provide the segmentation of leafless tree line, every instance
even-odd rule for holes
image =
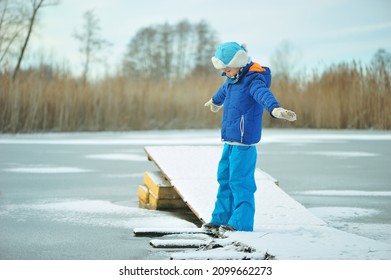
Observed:
[[[175,24],[163,23],[141,28],[130,40],[120,68],[125,77],[132,78],[148,77],[168,79],[183,78],[195,70],[198,75],[204,73],[208,74],[213,70],[210,66],[210,58],[218,42],[216,33],[206,21],[202,20],[196,23],[192,23],[187,20],[183,20]],[[0,71],[12,72],[12,80],[15,80],[21,67],[34,28],[39,18],[40,12],[43,8],[59,4],[59,0],[0,0]],[[83,70],[81,75],[84,84],[87,80],[92,64],[99,61],[100,54],[111,44],[101,36],[101,28],[99,19],[91,9],[83,14],[83,26],[76,31],[73,36],[79,43],[79,50],[82,57],[81,62]]]
[[[198,75],[204,73],[208,74],[213,70],[210,66],[210,58],[213,53],[217,43],[217,37],[216,33],[207,22],[203,21],[193,24],[186,20],[183,20],[175,24],[166,23],[147,27],[140,29],[128,44],[126,53],[123,60],[123,73],[129,77],[145,77],[162,78],[170,80],[174,78],[182,78],[195,71]]]

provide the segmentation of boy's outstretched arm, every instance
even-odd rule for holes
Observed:
[[[282,108],[281,106],[265,83],[265,78],[262,76],[252,82],[250,90],[250,93],[257,102],[263,105],[265,109],[269,111],[272,116],[279,119],[284,119],[292,122],[296,120],[296,116],[295,112]]]

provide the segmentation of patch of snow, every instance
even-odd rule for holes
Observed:
[[[201,246],[209,244],[211,242],[211,238],[210,240],[206,239],[205,240],[197,239],[174,239],[176,240],[168,239],[152,239],[150,242],[151,245],[156,248],[198,248]]]
[[[360,260],[369,259],[391,259],[391,244],[388,244],[342,231],[328,226],[305,226],[307,225],[299,226],[290,225],[272,226],[273,225],[260,228],[253,232],[246,233],[242,232],[234,232],[228,238],[242,242],[245,244],[249,244],[259,252],[266,251],[273,255],[278,259],[289,260],[315,260],[319,260],[332,259],[336,260],[347,259],[356,259]]]
[[[183,228],[196,227],[193,223],[176,218],[172,213],[160,211],[155,211],[118,205],[105,200],[66,200],[64,201],[46,201],[28,204],[13,204],[0,206],[0,216],[8,216],[21,222],[37,217],[51,221],[63,223],[108,227],[115,227],[129,229],[136,227],[161,225],[163,219],[164,221],[164,226],[168,227]]]
[[[368,157],[375,156],[379,156],[379,154],[373,153],[364,152],[354,151],[315,151],[313,152],[308,152],[308,154],[325,156],[341,158],[361,157]]]
[[[310,211],[318,217],[326,221],[340,221],[342,220],[355,218],[372,216],[376,215],[380,213],[380,211],[374,209],[370,209],[350,207],[311,207],[313,208],[308,208]]]
[[[263,250],[253,251],[253,248],[250,249],[248,245],[235,240],[233,240],[226,238],[228,239],[221,239],[215,240],[206,245],[205,248],[201,248],[195,251],[174,253],[171,256],[172,259],[183,260],[261,260],[265,259],[267,252]],[[219,243],[224,246],[211,249],[209,248],[212,247],[219,244]]]
[[[369,157],[380,156],[380,154],[374,153],[365,152],[357,151],[279,151],[275,152],[261,151],[263,152],[259,152],[259,154],[263,154],[268,153],[266,154],[281,155],[285,154],[294,155],[315,155],[331,157],[340,158],[344,158],[365,157]]]
[[[6,172],[25,173],[46,174],[70,173],[79,173],[92,172],[93,170],[88,169],[84,169],[76,167],[59,167],[43,165],[37,165],[39,166],[19,167],[3,169],[1,170]]]
[[[391,244],[391,224],[368,223],[358,223],[342,221],[340,222],[333,222],[333,227],[348,232],[362,236],[364,236],[374,240],[376,240],[387,243],[387,244]]]
[[[133,161],[146,161],[148,160],[146,156],[137,155],[133,154],[98,154],[94,155],[87,155],[86,158],[93,159],[110,160],[114,160]]]

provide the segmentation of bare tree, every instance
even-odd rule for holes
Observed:
[[[126,75],[134,77],[151,77],[155,75],[158,75],[157,71],[160,71],[156,61],[153,60],[157,57],[156,52],[157,49],[155,45],[156,38],[157,34],[157,30],[153,27],[147,27],[139,30],[129,43],[127,47],[127,50],[123,60],[123,70]]]
[[[74,37],[80,42],[80,46],[79,50],[84,57],[82,77],[84,82],[87,81],[91,63],[99,61],[98,54],[101,51],[106,47],[107,47],[111,44],[107,40],[103,39],[100,34],[101,30],[99,19],[96,16],[92,10],[88,10],[83,14],[84,24],[82,30],[80,33],[75,32]]]
[[[378,94],[386,95],[390,93],[391,85],[391,53],[383,49],[379,49],[374,55],[371,62],[370,67],[373,69],[369,72],[375,73],[374,77],[377,83],[377,90]]]
[[[39,10],[44,7],[56,5],[60,2],[59,1],[37,0],[30,0],[31,5],[28,9],[26,13],[27,23],[27,31],[24,38],[21,49],[19,54],[17,63],[13,73],[13,80],[15,80],[18,73],[28,44],[32,33],[33,31],[34,24],[36,23]]]
[[[172,73],[173,59],[173,37],[174,35],[172,26],[167,23],[165,23],[165,24],[161,26],[161,36],[160,45],[159,49],[161,49],[162,62],[162,66],[164,70],[163,76],[167,79],[169,79]]]
[[[23,18],[19,12],[19,3],[14,1],[10,3],[9,0],[0,0],[0,67],[5,69],[5,65],[7,57],[11,56],[13,48],[14,48],[23,30],[22,25]]]
[[[380,70],[384,71],[390,75],[391,75],[391,53],[387,51],[384,49],[379,49],[374,55],[371,62],[373,67],[377,70],[380,71]]]
[[[213,71],[213,67],[210,67],[211,63],[211,57],[213,56],[215,48],[217,44],[216,33],[211,28],[206,21],[202,20],[195,27],[196,43],[197,41],[195,52],[195,69],[201,73],[207,73]]]
[[[297,64],[298,56],[291,44],[287,41],[283,41],[276,49],[271,58],[271,65],[273,69],[275,76],[286,80],[290,79],[293,72]]]
[[[175,54],[176,52],[176,74],[175,72],[176,77],[181,77],[184,73],[185,70],[189,68],[189,59],[191,55],[189,52],[189,47],[192,43],[192,39],[191,36],[193,27],[188,20],[182,20],[176,25],[176,29],[175,33],[177,34],[177,40]]]

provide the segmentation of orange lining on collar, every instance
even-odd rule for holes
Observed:
[[[262,72],[266,71],[266,69],[262,67],[259,63],[254,62],[252,66],[249,69],[249,71],[258,72]]]

